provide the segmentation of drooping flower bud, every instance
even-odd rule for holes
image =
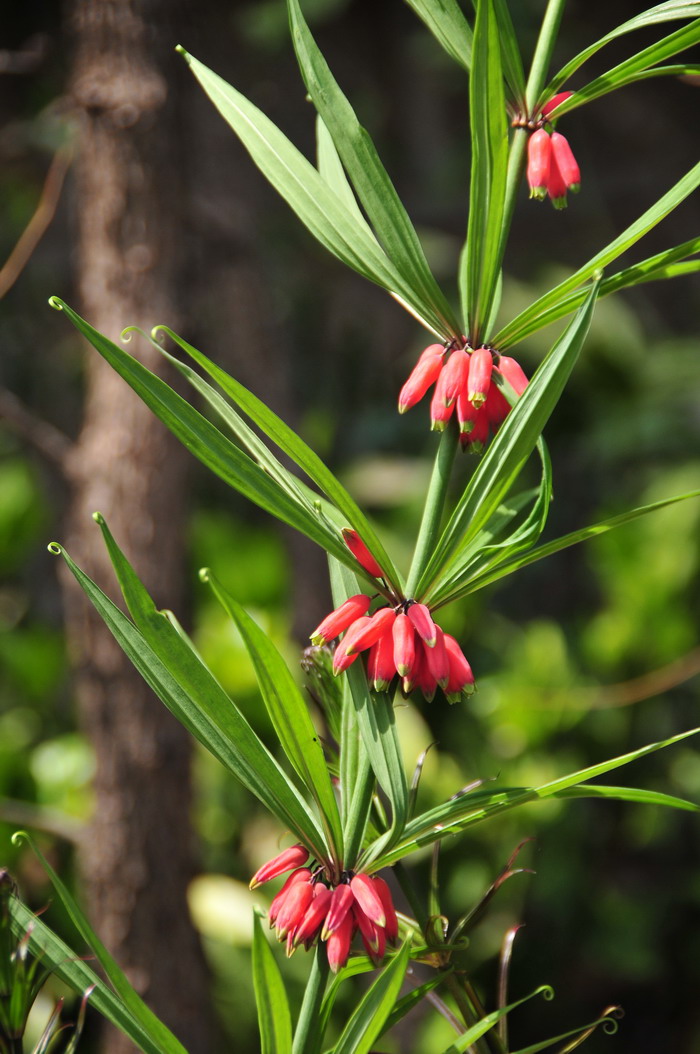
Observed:
[[[396,671],[394,659],[394,643],[391,629],[389,629],[372,645],[368,658],[368,678],[375,691],[385,691],[391,682]]]
[[[292,873],[272,901],[268,913],[268,917],[271,927],[275,923],[277,916],[283,905],[287,895],[291,887],[298,882],[308,882],[311,878],[311,871],[307,868],[300,868]]]
[[[429,671],[437,683],[443,688],[447,686],[449,678],[449,661],[445,645],[443,629],[436,625],[436,642],[433,648],[426,649],[425,656]]]
[[[455,638],[445,632],[444,637],[444,643],[449,663],[449,679],[445,689],[445,694],[449,702],[457,702],[463,693],[472,694],[474,690],[474,675],[468,662]]]
[[[346,964],[349,954],[355,923],[353,912],[348,911],[341,923],[329,936],[326,946],[328,962],[333,973],[337,973],[340,968]]]
[[[553,159],[567,189],[576,194],[580,189],[580,170],[567,139],[561,133],[553,132],[551,136]]]
[[[321,939],[325,941],[333,933],[338,929],[345,919],[355,900],[353,891],[348,883],[344,883],[333,889],[329,908],[321,935]]]
[[[413,624],[406,614],[401,611],[397,616],[392,628],[392,651],[396,672],[402,677],[406,677],[410,672],[415,661],[415,632]]]
[[[382,902],[386,918],[385,929],[386,938],[393,943],[398,938],[398,922],[391,892],[388,885],[384,879],[379,876],[374,876],[373,880],[375,884],[376,890]]]
[[[481,407],[486,400],[490,386],[493,366],[493,357],[489,349],[482,347],[475,350],[471,355],[469,364],[468,385],[468,400],[477,408]]]
[[[371,877],[362,872],[353,876],[350,883],[350,887],[357,903],[366,917],[379,927],[384,927],[386,923],[386,918],[381,898]]]
[[[310,882],[297,881],[288,889],[283,903],[276,916],[275,927],[276,933],[279,939],[284,939],[302,920],[313,897],[313,888]]]
[[[249,887],[252,890],[264,883],[271,880],[287,871],[298,868],[306,862],[309,856],[309,850],[299,843],[282,852],[262,866],[250,880]]]
[[[363,943],[368,954],[377,966],[382,959],[386,949],[386,937],[384,929],[372,921],[356,903],[353,909],[353,914],[359,928]]]
[[[333,660],[333,671],[336,675],[348,668],[357,657],[359,653],[354,651],[348,652],[348,648],[352,646],[354,639],[370,624],[371,620],[370,616],[362,616],[354,621],[348,629],[343,639],[339,644],[335,652]]]
[[[421,692],[426,702],[432,702],[437,688],[437,682],[429,668],[427,658],[427,647],[423,646],[417,651],[416,666],[414,673],[416,685]]]
[[[483,409],[490,424],[495,431],[505,418],[511,409],[510,405],[496,384],[492,384],[485,404]]]
[[[331,892],[326,886],[319,882],[314,888],[313,897],[301,921],[293,932],[293,948],[300,944],[312,941],[317,935],[322,923],[327,916],[332,896]]]
[[[343,649],[347,656],[369,648],[383,636],[386,632],[390,631],[396,616],[395,611],[389,607],[384,607],[375,612],[357,633],[353,634],[352,638],[348,643],[348,637],[344,638],[339,650]]]
[[[572,91],[565,91],[556,94],[544,104],[541,110],[541,116],[546,119],[556,108],[574,94]]]
[[[559,169],[556,158],[552,152],[547,191],[550,199],[555,209],[560,210],[567,207],[567,185]]]
[[[461,433],[459,438],[463,450],[475,454],[481,454],[489,437],[489,423],[487,414],[482,407],[474,419],[474,425],[472,429],[469,433]]]
[[[338,636],[343,632],[359,617],[366,614],[371,604],[371,598],[363,594],[358,594],[351,597],[327,616],[309,637],[314,645],[322,645]]]
[[[345,543],[362,567],[371,575],[377,578],[382,578],[384,573],[379,565],[355,530],[345,527],[342,531],[343,538]]]
[[[442,368],[445,346],[438,344],[433,344],[424,349],[416,365],[403,386],[399,395],[398,406],[399,412],[403,413],[417,403],[425,394],[430,386],[437,380]]]
[[[497,369],[508,382],[518,396],[522,395],[529,382],[527,377],[522,369],[516,360],[508,356],[501,355],[499,361]]]
[[[475,406],[470,402],[467,389],[465,389],[460,394],[457,400],[457,415],[459,426],[460,434],[469,434],[473,430],[477,418],[483,411]]]
[[[431,426],[431,430],[441,432],[445,430],[454,410],[454,403],[446,403],[442,385],[441,387],[439,378],[430,404]]]
[[[435,624],[426,605],[419,603],[411,603],[407,609],[407,614],[416,631],[429,648],[434,647],[437,637]]]
[[[540,128],[531,135],[528,141],[528,152],[527,179],[530,189],[530,197],[542,200],[547,196],[550,174],[550,168],[552,153],[552,146],[550,137],[545,129]]]
[[[470,368],[470,355],[464,350],[458,348],[452,352],[440,375],[437,386],[440,390],[439,395],[446,407],[454,403],[461,391],[465,388]]]

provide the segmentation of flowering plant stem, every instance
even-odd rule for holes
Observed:
[[[543,19],[527,82],[526,93],[526,99],[528,111],[532,110],[544,86],[551,57],[558,33],[560,24],[564,11],[566,0],[550,0]]]
[[[320,1048],[323,1038],[318,1027],[321,1006],[325,992],[329,971],[329,964],[324,945],[320,944],[316,947],[306,985],[304,996],[293,1041],[292,1054],[315,1054]]]
[[[458,444],[458,440],[450,428],[442,433],[434,463],[413,559],[407,580],[406,591],[407,597],[412,598],[416,586],[422,575],[439,536],[440,526],[445,503],[451,470]]]

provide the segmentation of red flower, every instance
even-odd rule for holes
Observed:
[[[384,573],[379,565],[355,530],[345,527],[342,531],[343,538],[347,546],[364,569],[371,575],[377,578],[382,578]]]
[[[542,200],[546,197],[549,183],[552,148],[551,138],[544,128],[540,128],[531,135],[528,141],[528,153],[527,178],[530,189],[530,197]]]
[[[556,94],[541,108],[541,117],[547,119],[554,110],[563,102],[574,94],[572,91],[565,91]]]
[[[249,888],[252,890],[264,883],[291,869],[300,867],[307,861],[309,854],[308,850],[302,844],[296,844],[282,852],[262,866],[251,879]]]
[[[530,196],[542,200],[548,196],[556,209],[566,208],[568,191],[575,193],[580,189],[580,170],[567,139],[558,132],[551,129],[550,116],[564,101],[572,96],[572,91],[557,93],[542,107],[539,117],[535,122],[536,128],[528,140],[528,155],[527,178],[530,189]]]
[[[359,617],[366,614],[371,604],[371,598],[363,593],[351,597],[325,618],[311,635],[311,640],[314,645],[322,645],[333,639],[343,632]]]

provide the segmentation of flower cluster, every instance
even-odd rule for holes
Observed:
[[[339,883],[330,883],[323,866],[307,867],[309,852],[301,843],[286,850],[260,868],[249,883],[252,889],[286,872],[292,872],[272,902],[267,916],[279,940],[286,941],[287,955],[291,956],[298,946],[303,944],[307,950],[319,940],[325,942],[329,965],[335,973],[347,962],[353,937],[358,931],[368,955],[377,966],[384,957],[387,941],[394,943],[398,935],[398,922],[389,886],[381,877],[343,870]]]
[[[445,632],[434,622],[427,606],[411,600],[402,602],[395,607],[381,606],[371,615],[367,614],[373,599],[363,593],[351,597],[326,617],[311,635],[312,643],[321,645],[345,633],[334,654],[333,669],[336,674],[343,672],[357,659],[362,651],[368,651],[368,677],[376,691],[386,691],[396,674],[401,678],[403,691],[407,694],[417,687],[428,701],[432,700],[439,684],[450,702],[457,702],[463,694],[471,694],[474,690],[474,677],[470,666],[455,638]]]
[[[578,192],[581,180],[579,167],[567,139],[560,132],[548,131],[543,125],[533,132],[528,141],[528,155],[527,178],[530,189],[530,196],[539,200],[549,197],[554,207],[558,209],[566,208],[567,202],[567,191]],[[541,119],[546,122],[552,111],[574,93],[563,92],[556,95],[542,108]]]
[[[400,392],[398,403],[399,412],[403,413],[419,401],[434,383],[435,388],[431,403],[431,428],[442,432],[455,411],[458,419],[462,447],[476,453],[481,453],[491,430],[495,431],[509,412],[510,405],[495,382],[502,376],[519,396],[529,382],[518,363],[510,357],[501,355],[486,347],[471,349],[465,339],[463,347],[454,342],[446,345],[434,344],[425,348]]]

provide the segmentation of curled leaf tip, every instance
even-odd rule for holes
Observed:
[[[138,328],[134,326],[128,326],[123,329],[120,334],[120,340],[125,344],[131,341],[133,332]]]
[[[199,570],[198,575],[201,582],[206,583],[210,582],[211,573],[210,568],[204,567]]]
[[[56,310],[60,311],[63,310],[63,302],[56,296],[52,295],[48,300],[49,305]]]
[[[541,985],[537,990],[535,994],[541,994],[545,1000],[552,1001],[555,997],[555,992],[552,986],[548,985]]]
[[[16,847],[20,846],[24,842],[30,842],[29,836],[27,832],[23,830],[17,830],[11,837],[11,843]]]
[[[102,513],[98,511],[92,512],[92,520],[100,526],[106,526],[106,522],[104,517]]]
[[[47,547],[47,550],[54,555],[61,555],[63,550],[60,544],[56,542],[50,542]]]
[[[170,332],[167,326],[161,324],[154,326],[151,330],[151,338],[161,343],[164,343],[166,334]]]

